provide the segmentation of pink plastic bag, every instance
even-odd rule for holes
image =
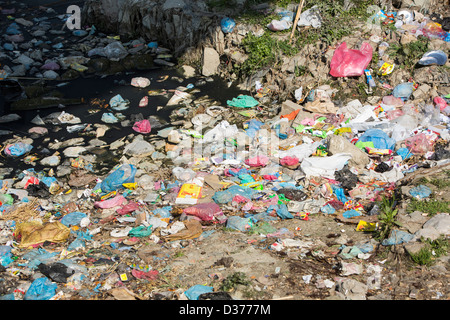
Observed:
[[[268,164],[269,160],[269,158],[265,156],[258,156],[248,159],[245,160],[245,164],[249,165],[250,167],[254,167],[265,166]]]
[[[435,100],[433,100],[436,106],[439,107],[440,111],[443,111],[447,106],[447,102],[442,98],[438,96],[433,99]]]
[[[139,204],[135,202],[129,202],[129,203],[125,205],[121,208],[115,211],[120,215],[124,215],[132,212],[139,209]]]
[[[280,160],[280,164],[284,166],[291,166],[295,165],[299,163],[299,159],[295,157],[287,156],[286,156]]]
[[[118,195],[113,198],[107,199],[108,200],[98,201],[94,202],[94,207],[99,208],[105,209],[112,208],[117,206],[121,206],[123,204],[127,202],[127,201],[122,195]]]
[[[370,62],[372,58],[372,47],[368,42],[364,42],[361,46],[361,50],[351,49],[347,48],[346,42],[343,42],[335,51],[330,64],[330,74],[334,77],[345,77],[358,76],[362,75]]]
[[[218,204],[214,203],[201,203],[194,206],[189,207],[184,209],[183,212],[188,215],[192,215],[199,218],[204,221],[209,221],[213,220],[216,216],[222,216],[223,212]]]
[[[134,130],[137,132],[141,133],[146,134],[151,132],[151,126],[149,120],[145,119],[140,121],[139,121],[134,124],[133,129]]]
[[[424,154],[430,151],[432,151],[433,147],[433,144],[429,137],[425,133],[421,133],[419,134],[409,138],[405,139],[405,143],[408,148],[410,149],[411,153],[416,154]]]

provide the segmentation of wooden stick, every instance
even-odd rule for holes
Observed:
[[[298,22],[304,3],[304,0],[301,0],[297,9],[297,12],[295,17],[294,22],[290,36],[290,43],[292,43],[293,36],[295,32],[296,26]]]

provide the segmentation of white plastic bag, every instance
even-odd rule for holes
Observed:
[[[334,179],[334,174],[336,170],[341,170],[352,156],[346,153],[340,153],[332,156],[326,157],[310,157],[303,160],[301,164],[301,168],[304,173],[308,176],[321,176],[330,178]]]

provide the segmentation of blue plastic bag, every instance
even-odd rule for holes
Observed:
[[[79,224],[84,217],[88,216],[84,213],[76,211],[70,213],[65,215],[65,216],[59,221],[67,227],[69,227],[75,225],[79,225]]]
[[[134,183],[135,174],[137,170],[135,166],[128,164],[124,164],[118,168],[110,174],[102,181],[101,186],[102,191],[107,193],[118,190],[123,188],[124,183]]]
[[[359,141],[364,142],[373,142],[375,148],[380,149],[387,149],[394,150],[396,142],[396,141],[388,136],[385,132],[380,129],[368,129],[359,139]]]
[[[361,213],[353,209],[346,211],[343,213],[343,217],[345,218],[349,218],[356,217],[361,215]]]
[[[39,278],[33,281],[33,282],[28,289],[24,296],[24,300],[48,300],[52,298],[56,294],[57,284],[53,283],[47,278],[43,277],[44,278]]]
[[[201,294],[213,292],[213,287],[201,285],[194,285],[184,292],[186,296],[189,300],[198,300],[198,299]]]
[[[288,211],[287,207],[285,204],[282,204],[278,205],[270,205],[267,211],[269,213],[274,210],[275,210],[278,216],[282,219],[291,219],[293,218],[292,214]]]
[[[21,142],[19,142],[14,144],[13,144],[6,147],[4,152],[8,155],[13,156],[20,156],[32,150],[33,146],[32,145]]]
[[[390,234],[389,238],[385,239],[380,243],[385,246],[386,246],[399,244],[404,243],[411,241],[414,236],[414,235],[409,233],[405,231],[397,230],[392,230],[391,234]]]
[[[0,264],[5,267],[6,267],[13,262],[12,257],[11,249],[13,249],[9,246],[4,245],[0,246]]]
[[[232,18],[226,17],[221,20],[221,29],[223,33],[231,33],[233,30],[236,24],[234,20]]]
[[[431,195],[432,191],[430,188],[424,185],[420,185],[413,188],[409,191],[409,194],[414,197],[420,199],[428,198]]]
[[[251,199],[254,194],[258,192],[257,191],[248,187],[243,187],[236,185],[234,185],[223,191],[217,191],[212,197],[212,198],[216,203],[221,204],[227,203],[232,201],[232,200],[236,195],[240,195],[249,199]]]
[[[393,92],[393,96],[397,98],[400,98],[405,101],[409,99],[409,98],[413,92],[413,88],[414,84],[412,83],[401,83],[394,88]]]
[[[401,156],[403,161],[404,160],[409,158],[413,155],[412,154],[408,148],[401,148],[396,151],[396,154]]]
[[[244,218],[237,216],[230,216],[232,217],[228,217],[226,227],[244,232],[248,231],[253,226],[253,222],[251,218]]]

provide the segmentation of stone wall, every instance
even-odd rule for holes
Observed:
[[[220,16],[208,11],[205,1],[169,0],[87,0],[82,13],[83,25],[95,25],[100,31],[118,34],[126,38],[132,39],[141,37],[150,41],[157,41],[163,46],[171,49],[177,57],[190,48],[195,48],[214,44],[220,30]]]

